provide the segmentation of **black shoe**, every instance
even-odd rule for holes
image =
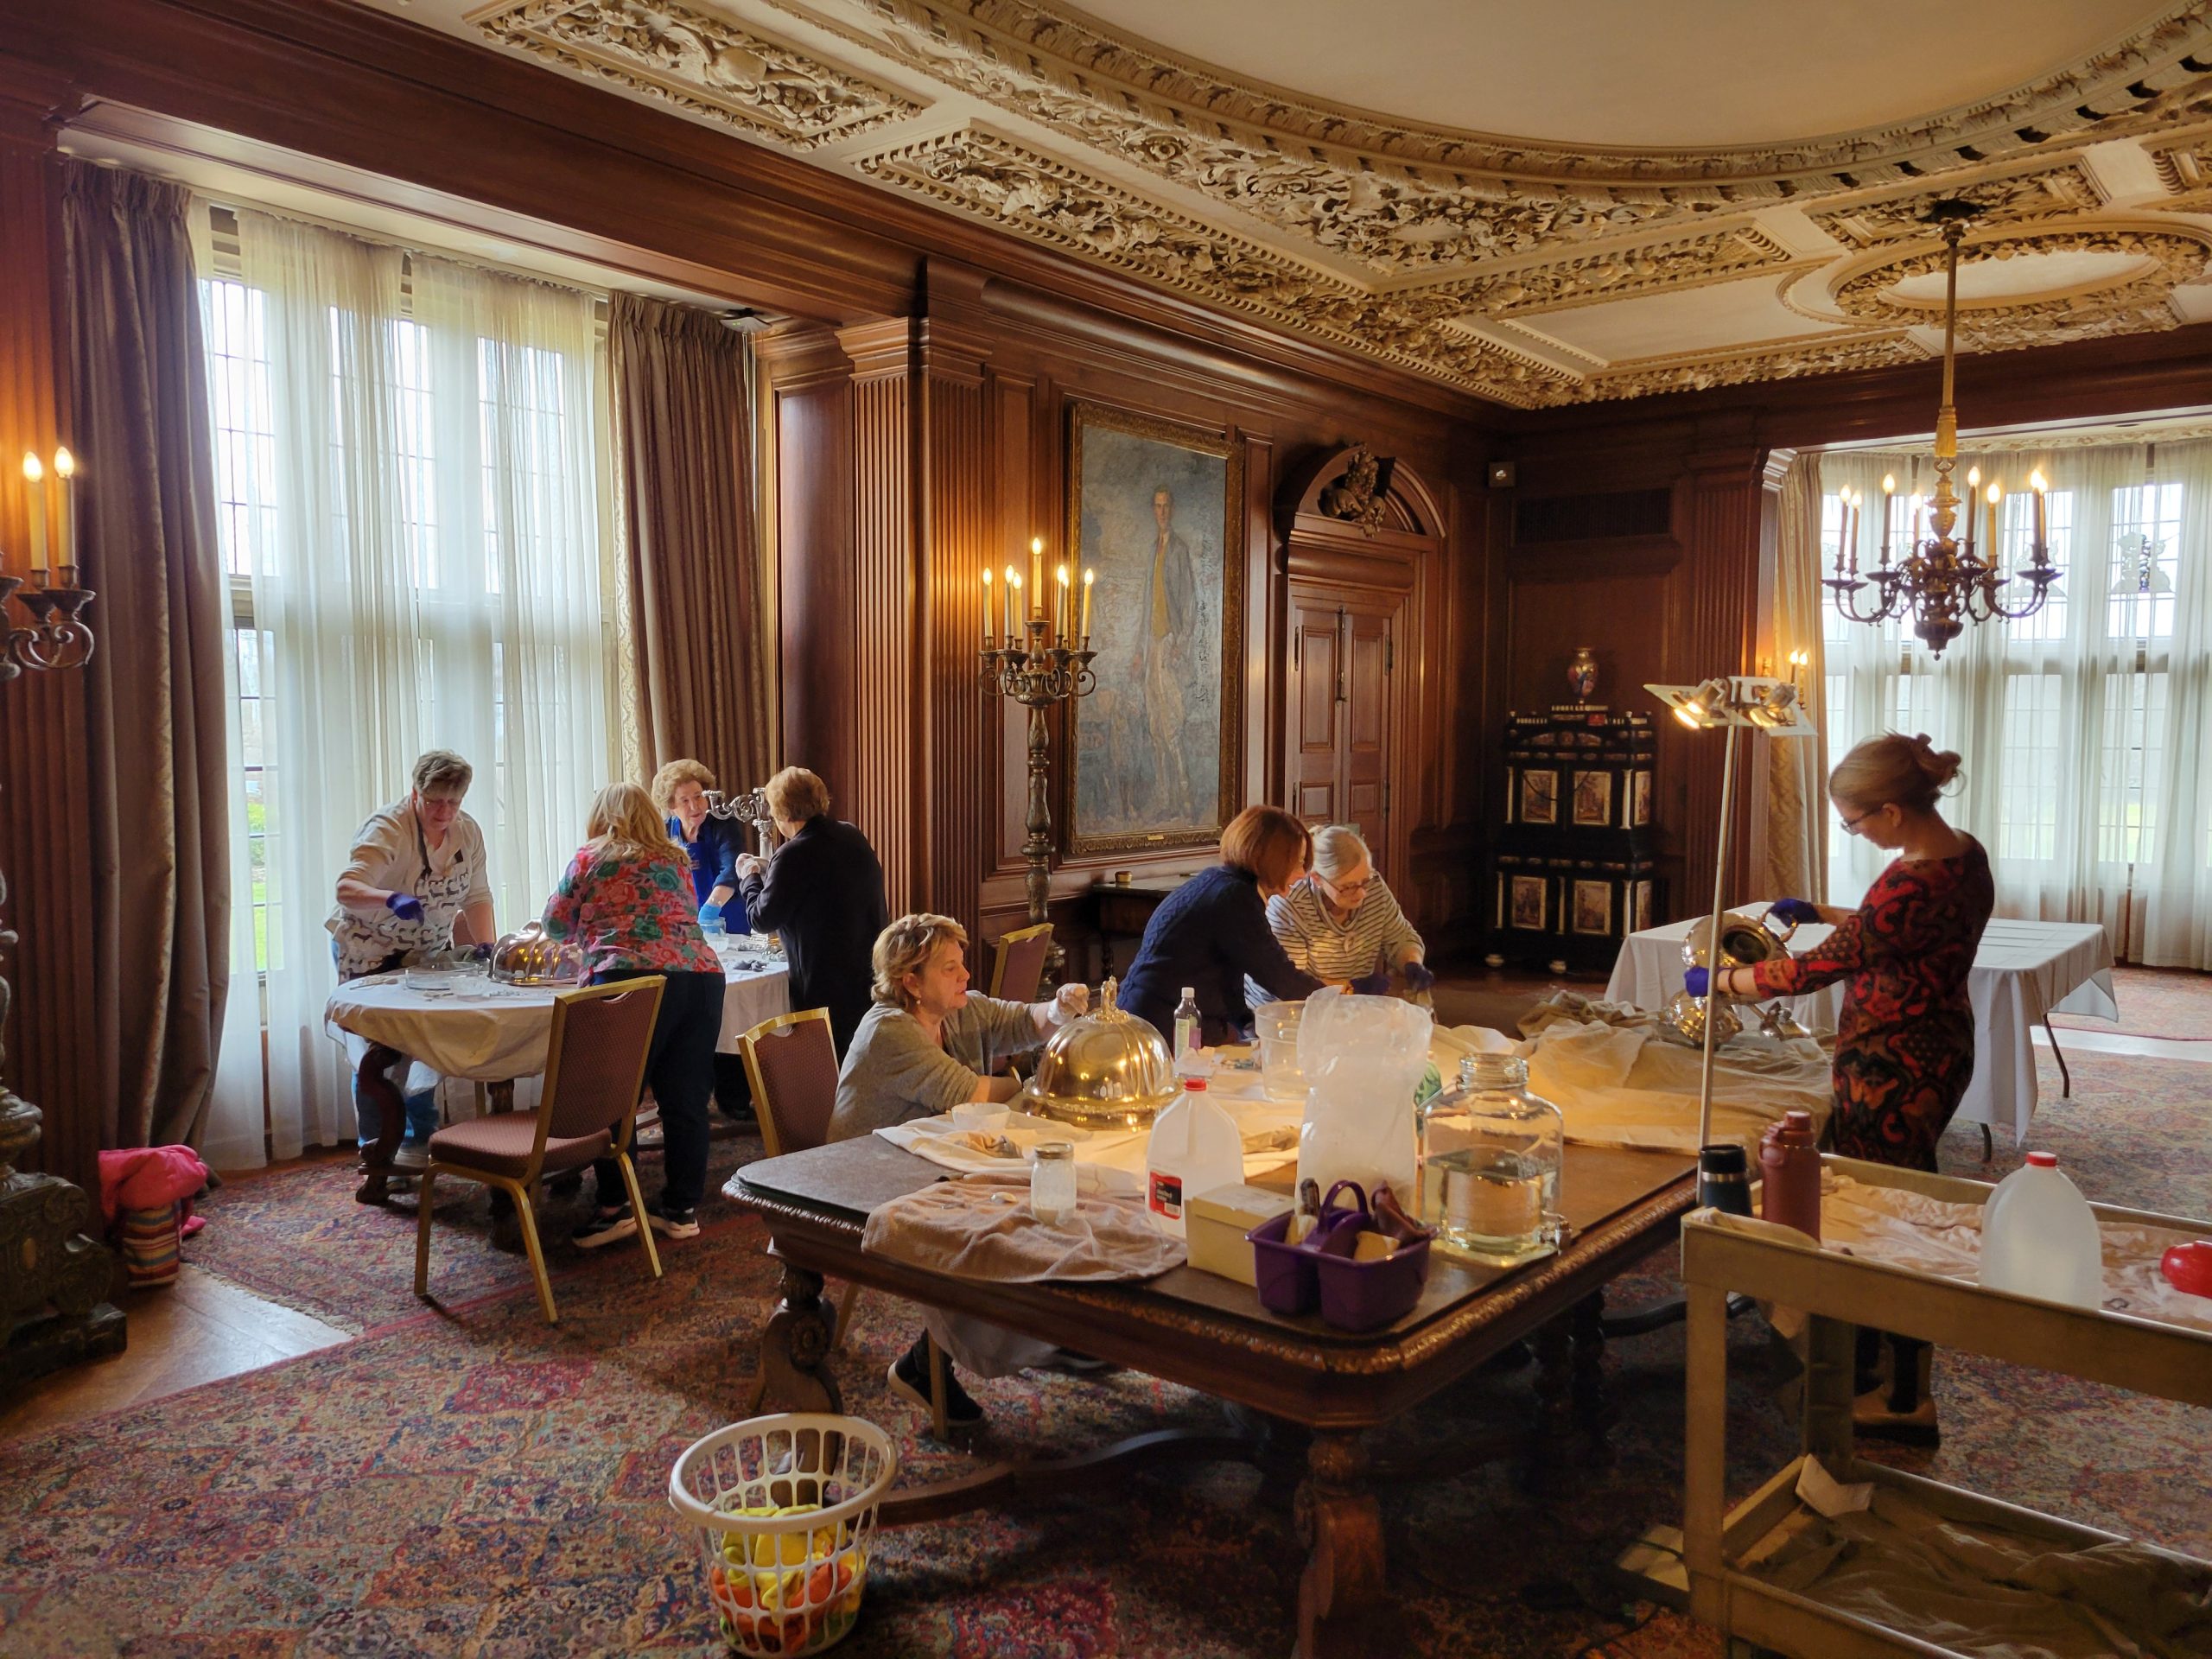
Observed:
[[[695,1211],[687,1209],[680,1211],[664,1207],[664,1202],[658,1200],[647,1206],[647,1221],[654,1230],[671,1239],[688,1239],[697,1236],[700,1230]]]
[[[928,1338],[925,1335],[890,1367],[886,1377],[893,1391],[928,1412],[932,1410],[929,1390]],[[948,1427],[972,1427],[984,1422],[986,1413],[963,1389],[949,1361],[944,1367],[945,1414]]]

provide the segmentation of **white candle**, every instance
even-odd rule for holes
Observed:
[[[73,454],[65,447],[58,447],[54,458],[54,472],[60,485],[58,527],[56,539],[60,550],[60,563],[73,570],[78,563],[74,531],[76,518],[73,507],[73,492],[76,467]]]
[[[24,478],[31,550],[31,566],[34,570],[44,571],[48,567],[44,466],[35,453],[25,453],[21,468]]]
[[[982,570],[982,642],[984,650],[991,649],[994,644],[992,603],[995,597],[993,588],[993,571],[987,566]]]
[[[1027,619],[1027,613],[1023,609],[1021,601],[1022,581],[1019,572],[1009,569],[1007,578],[1013,614]],[[1020,643],[1015,637],[1013,625],[1009,624],[1009,645]]]
[[[1042,558],[1044,543],[1042,537],[1033,537],[1031,547],[1032,559],[1029,584],[1031,602],[1036,613],[1041,617],[1045,597]]]
[[[1092,625],[1092,596],[1096,569],[1086,568],[1084,573],[1080,623],[1081,648],[1087,649]]]
[[[2032,472],[2030,482],[2033,493],[2032,528],[2034,548],[2039,563],[2044,562],[2047,541],[2046,502],[2047,481],[2038,469]]]
[[[1056,631],[1060,645],[1067,644],[1074,619],[1072,615],[1071,575],[1067,566],[1064,563],[1056,568],[1057,585],[1054,612]]]

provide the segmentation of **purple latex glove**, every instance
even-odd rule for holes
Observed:
[[[1408,989],[1414,992],[1426,991],[1433,986],[1435,976],[1421,960],[1414,959],[1404,963],[1402,970]]]
[[[1821,919],[1819,907],[1811,901],[1796,898],[1785,898],[1776,902],[1770,907],[1771,914],[1784,922],[1802,924],[1815,923]]]
[[[1346,989],[1352,994],[1373,995],[1389,995],[1389,977],[1387,970],[1379,970],[1370,975],[1350,982]]]
[[[402,920],[418,923],[423,920],[424,913],[421,899],[410,893],[395,892],[387,895],[385,905]]]
[[[1694,966],[1688,969],[1685,973],[1685,988],[1692,997],[1704,997],[1708,994],[1709,982],[1709,972],[1705,967]]]

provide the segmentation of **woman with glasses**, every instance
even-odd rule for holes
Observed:
[[[1829,795],[1845,830],[1897,855],[1874,880],[1856,912],[1816,911],[1839,923],[1828,938],[1803,954],[1723,970],[1709,982],[1725,995],[1758,999],[1799,995],[1842,980],[1846,984],[1833,1061],[1832,1146],[1842,1155],[1930,1172],[1937,1169],[1937,1146],[1973,1076],[1975,1029],[1967,980],[1993,905],[1993,880],[1986,852],[1974,839],[1948,826],[1937,810],[1939,797],[1960,775],[1960,755],[1935,750],[1928,737],[1885,734],[1857,745],[1830,773]],[[1859,1430],[1929,1445],[1937,1439],[1925,1345],[1892,1338],[1894,1366],[1889,1397],[1860,1402]],[[1686,977],[1693,995],[1706,994],[1708,976],[1695,968]],[[1815,906],[1790,899],[1775,909],[1806,919]]]
[[[1311,871],[1267,904],[1269,928],[1295,966],[1317,979],[1375,994],[1388,992],[1393,975],[1408,996],[1423,997],[1434,980],[1424,963],[1425,945],[1375,868],[1368,846],[1355,829],[1339,823],[1314,831]]]

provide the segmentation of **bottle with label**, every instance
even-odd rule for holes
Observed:
[[[1514,1266],[1550,1249],[1548,1217],[1557,1211],[1563,1151],[1563,1119],[1556,1106],[1527,1090],[1527,1062],[1513,1055],[1482,1054],[1462,1058],[1458,1083],[1433,1096],[1419,1114],[1421,1221],[1435,1230],[1438,1245],[1487,1265]]]
[[[1196,1001],[1194,988],[1186,986],[1181,988],[1181,999],[1173,1013],[1173,1056],[1179,1067],[1191,1051],[1198,1046],[1201,1016]]]
[[[1204,1077],[1185,1077],[1183,1096],[1160,1114],[1152,1128],[1147,1151],[1146,1196],[1147,1211],[1154,1225],[1174,1236],[1184,1236],[1186,1201],[1216,1189],[1241,1183],[1244,1177],[1242,1135],[1231,1114],[1208,1096]]]
[[[1792,1109],[1766,1129],[1760,1146],[1763,1218],[1798,1230],[1817,1241],[1821,1236],[1821,1159],[1810,1114]]]

